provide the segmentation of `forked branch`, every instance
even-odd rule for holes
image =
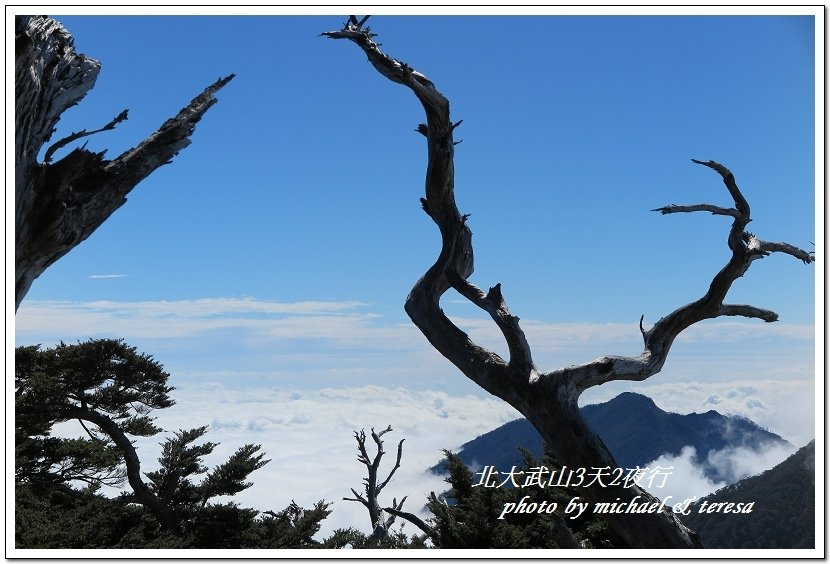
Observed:
[[[343,500],[359,502],[368,510],[373,529],[373,536],[378,542],[384,539],[396,518],[396,513],[388,512],[390,516],[385,519],[379,501],[379,496],[400,466],[402,455],[403,438],[398,444],[396,462],[384,481],[379,482],[378,474],[381,461],[384,454],[382,435],[392,431],[391,425],[384,430],[376,432],[371,428],[371,436],[376,446],[376,452],[374,457],[370,457],[366,447],[366,434],[364,430],[354,433],[358,448],[358,461],[365,465],[367,469],[367,477],[363,479],[364,483],[364,496],[351,487],[354,497],[344,497]],[[392,507],[397,513],[401,510],[406,497],[399,502],[393,498]]]
[[[60,140],[48,148],[44,156],[43,161],[47,163],[51,162],[53,154],[59,149],[78,139],[96,134],[97,133],[114,129],[117,124],[127,119],[128,111],[126,108],[117,116],[107,124],[101,128],[90,131],[82,130],[72,134]]]
[[[420,529],[426,536],[434,541],[437,541],[437,533],[434,528],[417,516],[409,512],[402,511],[395,507],[385,507],[384,511],[408,521]],[[403,501],[402,499],[401,506]]]
[[[784,252],[810,264],[814,256],[788,244],[763,242],[744,230],[751,219],[749,204],[741,193],[730,170],[717,162],[694,161],[719,172],[735,206],[728,208],[706,204],[683,206],[672,205],[655,209],[663,214],[704,211],[733,218],[727,242],[733,254],[727,264],[715,275],[705,296],[668,314],[648,330],[639,322],[645,348],[637,357],[605,356],[592,362],[540,374],[535,367],[528,343],[516,317],[509,312],[499,283],[485,293],[467,280],[473,272],[472,234],[454,199],[453,131],[457,125],[450,120],[449,102],[426,76],[381,52],[371,33],[352,17],[342,29],[322,34],[333,39],[347,39],[357,44],[367,55],[375,69],[390,80],[410,88],[424,107],[427,121],[415,129],[427,138],[428,153],[425,194],[420,200],[422,208],[440,229],[442,244],[438,259],[416,283],[405,302],[405,310],[434,348],[483,389],[507,401],[529,419],[542,436],[556,459],[571,468],[616,467],[616,462],[604,443],[590,430],[579,412],[577,401],[584,389],[614,380],[644,380],[660,371],[675,337],[691,325],[705,319],[736,315],[771,321],[778,319],[776,313],[750,305],[724,304],[724,299],[733,282],[744,274],[754,260],[773,252]],[[652,514],[607,516],[609,522],[630,547],[700,548],[700,539],[681,524],[670,510]],[[451,288],[488,313],[504,335],[509,351],[509,360],[472,342],[444,313],[439,304],[441,296]],[[587,488],[586,495],[597,501],[615,503],[623,500],[654,499],[638,487],[618,488]]]
[[[95,133],[112,129],[127,117],[126,109],[102,128],[74,133],[48,147],[41,162],[38,155],[52,134],[63,112],[80,101],[93,86],[100,68],[99,62],[75,52],[71,35],[56,21],[42,16],[16,16],[15,75],[15,116],[16,310],[37,276],[87,238],[126,201],[126,197],[135,186],[155,170],[168,163],[191,142],[190,138],[203,115],[216,101],[215,94],[235,76],[220,78],[197,96],[174,117],[164,122],[157,131],[113,160],[105,160],[104,154],[76,148],[57,161],[52,162],[55,152],[72,142]]]
[[[583,370],[571,371],[575,386],[581,390],[613,380],[643,380],[659,372],[662,368],[674,339],[685,329],[698,322],[723,316],[738,316],[761,319],[766,322],[777,321],[778,315],[770,310],[750,305],[723,303],[733,283],[744,275],[754,261],[775,252],[781,252],[795,257],[807,264],[814,262],[814,256],[810,253],[787,243],[764,242],[744,229],[751,220],[749,204],[741,192],[731,171],[719,162],[692,160],[696,163],[708,167],[719,173],[736,207],[727,208],[706,204],[686,206],[670,205],[653,210],[665,214],[699,211],[706,211],[719,215],[731,216],[733,220],[727,240],[732,255],[727,263],[714,277],[706,294],[699,299],[675,310],[661,319],[649,330],[642,329],[645,345],[645,351],[638,357],[604,357],[583,366]]]
[[[417,131],[426,136],[428,147],[428,163],[422,207],[438,226],[442,237],[442,248],[437,261],[416,284],[407,299],[405,308],[410,317],[436,349],[484,389],[512,403],[518,399],[517,391],[537,376],[530,349],[516,316],[511,315],[498,283],[485,293],[467,280],[473,271],[472,233],[466,222],[467,216],[459,213],[454,196],[454,148],[453,131],[461,122],[453,123],[450,118],[449,102],[426,76],[403,63],[382,53],[369,30],[356,26],[350,20],[342,30],[323,33],[329,38],[351,40],[365,52],[373,66],[384,76],[411,89],[424,107],[427,123],[418,125]],[[453,288],[491,316],[507,341],[510,358],[506,361],[496,354],[473,343],[466,334],[451,322],[439,307],[440,298],[449,288]]]

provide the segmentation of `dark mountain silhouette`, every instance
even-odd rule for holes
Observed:
[[[712,494],[692,505],[690,516],[679,516],[685,524],[697,532],[706,548],[754,548],[763,549],[815,548],[815,457],[814,440],[783,462],[762,474],[739,481]],[[705,512],[716,502],[753,503],[750,513],[739,513]]]
[[[707,454],[713,450],[721,450],[727,447],[743,447],[758,451],[772,444],[791,446],[783,438],[760,427],[748,419],[737,416],[725,416],[715,411],[682,415],[663,411],[648,397],[636,393],[626,392],[605,403],[590,405],[580,408],[584,417],[605,443],[622,468],[643,467],[664,454],[679,455],[685,446],[693,446],[696,452],[696,462],[704,466],[707,477],[716,481],[729,481],[727,476],[721,475],[718,469],[706,462]],[[520,446],[539,458],[543,453],[543,441],[538,433],[526,419],[519,419],[510,422],[463,445],[458,453],[462,460],[474,469],[486,465],[506,469],[524,464],[522,457],[518,450]],[[443,466],[439,462],[432,470],[441,473]]]

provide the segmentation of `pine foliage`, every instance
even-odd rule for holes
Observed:
[[[268,463],[258,444],[244,444],[224,462],[210,469],[203,462],[218,444],[206,440],[207,426],[177,431],[163,441],[158,469],[140,476],[138,456],[131,437],[152,436],[161,432],[150,413],[173,405],[169,375],[156,360],[119,340],[101,339],[69,345],[63,343],[49,350],[38,346],[18,347],[15,360],[15,547],[20,548],[307,548],[321,545],[313,538],[330,512],[328,503],[321,501],[308,511],[293,503],[279,512],[264,512],[241,507],[230,498],[251,486],[248,476]],[[81,423],[86,436],[67,438],[53,436],[53,426],[75,419]],[[115,498],[102,496],[101,486],[123,486],[128,480],[130,488]]]

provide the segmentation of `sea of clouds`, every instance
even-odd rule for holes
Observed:
[[[360,490],[366,469],[358,462],[354,431],[394,427],[386,436],[384,468],[391,468],[398,440],[405,439],[402,465],[384,493],[382,503],[408,495],[405,509],[418,513],[430,491],[444,491],[444,480],[427,472],[441,457],[441,449],[452,449],[520,415],[512,407],[477,388],[434,350],[408,320],[389,318],[358,301],[313,301],[286,303],[243,298],[211,298],[190,300],[142,302],[23,302],[14,322],[16,345],[52,344],[97,337],[121,337],[163,363],[170,373],[177,405],[157,413],[159,426],[169,432],[209,424],[207,440],[221,444],[207,462],[216,465],[245,443],[261,444],[271,462],[251,476],[253,486],[236,497],[241,504],[264,510],[280,510],[293,500],[306,507],[321,499],[333,502],[333,513],[325,523],[323,533],[349,525],[368,531],[368,514],[360,504],[341,500],[354,488]],[[642,383],[614,382],[586,391],[580,404],[605,402],[625,390],[650,396],[661,409],[681,413],[715,410],[748,417],[800,447],[815,436],[815,328],[811,325],[764,324],[751,321],[717,321],[692,327],[679,336],[663,372]],[[522,320],[538,366],[543,370],[589,361],[605,354],[640,354],[643,340],[635,323],[552,323]],[[666,462],[676,466],[677,478],[670,481],[684,496],[703,495],[721,486],[707,483],[688,451]],[[455,322],[476,342],[500,352],[504,341],[491,320],[469,317],[468,309],[446,305]],[[736,475],[762,470],[783,459],[784,452],[772,452],[759,456],[737,451],[703,454]],[[137,441],[144,472],[154,469],[162,436]],[[82,434],[78,427],[65,432]]]

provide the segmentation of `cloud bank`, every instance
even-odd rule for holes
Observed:
[[[446,486],[442,478],[426,471],[442,458],[442,449],[456,449],[464,443],[520,415],[502,400],[469,396],[452,396],[445,393],[370,386],[314,390],[232,389],[216,383],[202,386],[185,386],[174,391],[176,406],[157,412],[157,424],[168,432],[210,424],[205,440],[222,443],[207,460],[209,466],[222,462],[244,443],[261,444],[271,462],[250,476],[254,486],[234,497],[241,505],[264,510],[280,510],[293,500],[306,508],[321,499],[333,502],[333,514],[322,524],[324,536],[337,528],[352,526],[369,533],[367,512],[361,504],[341,500],[345,496],[351,496],[350,487],[362,492],[365,467],[356,460],[357,452],[354,431],[393,427],[393,431],[383,437],[388,454],[382,461],[381,472],[384,478],[394,464],[395,449],[399,439],[405,439],[401,466],[383,493],[381,502],[409,496],[404,509],[427,516],[422,510],[430,491],[442,492]],[[139,439],[136,443],[144,472],[156,469],[162,440],[160,436]],[[59,430],[62,436],[79,436],[84,433],[75,423],[67,423]],[[373,443],[368,445],[370,456],[374,456]],[[410,534],[418,531],[410,526],[406,529]]]
[[[667,454],[659,457],[645,466],[649,468],[661,467],[670,469],[671,474],[662,485],[655,483],[650,487],[645,487],[649,492],[662,499],[672,496],[672,504],[691,499],[699,499],[724,487],[751,476],[757,475],[779,464],[795,452],[798,448],[774,443],[767,443],[758,450],[744,447],[729,447],[717,451],[713,450],[699,457],[693,446],[685,446],[679,455],[675,456]],[[712,468],[724,479],[714,480],[708,477]],[[738,501],[746,502],[755,501],[747,499]]]
[[[393,320],[372,310],[372,305],[356,301],[306,301],[289,303],[242,298],[213,298],[188,300],[129,302],[105,301],[79,302],[25,301],[15,317],[15,336],[17,345],[36,343],[54,344],[61,340],[108,336],[124,338],[134,345],[168,359],[187,359],[175,365],[176,369],[267,373],[303,358],[310,359],[304,368],[314,369],[325,356],[336,358],[342,367],[344,357],[360,359],[354,366],[378,366],[378,355],[387,355],[383,360],[405,370],[428,359],[441,361],[428,366],[448,375],[447,363],[436,354],[416,328],[402,314]],[[812,378],[815,368],[815,329],[812,325],[762,324],[751,321],[720,321],[695,325],[679,335],[663,371],[682,381],[719,380],[761,376],[767,379]],[[525,319],[522,323],[539,369],[543,371],[590,361],[607,354],[638,355],[642,350],[642,339],[636,324],[604,323],[552,323]],[[452,319],[478,343],[506,356],[506,347],[500,333],[491,320],[457,316]],[[371,378],[348,384],[383,383]],[[199,365],[200,358],[211,357],[204,367]],[[221,346],[222,356],[218,356],[217,346]]]
[[[407,508],[416,511],[429,491],[443,489],[442,480],[423,472],[441,458],[441,449],[455,447],[520,415],[505,403],[487,396],[434,350],[409,320],[381,315],[368,303],[347,300],[284,302],[228,297],[171,301],[23,302],[15,318],[16,345],[56,343],[98,337],[120,337],[155,357],[171,374],[178,405],[160,414],[159,424],[168,431],[211,424],[208,440],[219,442],[214,464],[245,443],[261,443],[272,462],[253,476],[254,487],[239,498],[242,503],[263,509],[280,509],[293,499],[306,507],[320,499],[338,502],[326,527],[364,525],[365,509],[360,504],[338,501],[353,487],[360,488],[362,475],[352,431],[393,425],[390,443],[405,437],[403,465],[388,489],[389,497],[408,495]],[[643,383],[615,382],[587,391],[580,404],[606,401],[625,390],[649,395],[664,410],[684,413],[716,409],[723,414],[742,414],[800,446],[815,436],[815,339],[813,326],[729,321],[695,325],[679,337],[662,372]],[[538,366],[543,370],[589,361],[606,354],[639,354],[643,345],[637,324],[559,323],[522,320]],[[502,337],[489,319],[474,319],[466,313],[453,319],[477,342],[502,353]],[[682,454],[675,462],[687,474],[685,494],[709,491],[718,484],[708,484]],[[753,467],[746,453],[721,453],[712,459],[737,474]],[[158,455],[158,438],[140,442],[143,463],[148,466]]]

